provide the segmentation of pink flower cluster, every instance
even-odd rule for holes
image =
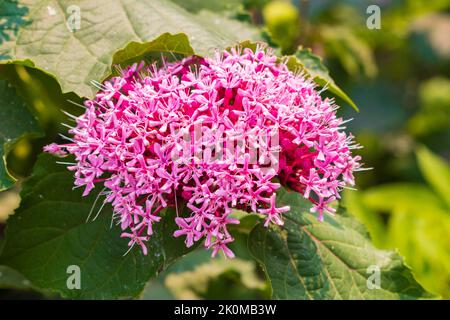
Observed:
[[[329,99],[322,99],[314,84],[300,74],[294,74],[270,52],[259,47],[254,52],[249,49],[226,51],[211,58],[190,57],[175,63],[166,63],[161,67],[132,66],[103,84],[94,99],[85,102],[86,110],[84,114],[76,118],[76,126],[68,131],[73,135],[71,143],[61,145],[53,144],[45,147],[45,151],[61,156],[67,153],[75,155],[76,163],[68,167],[75,172],[75,185],[84,187],[85,196],[97,185],[101,185],[104,203],[111,203],[114,210],[114,216],[124,231],[122,236],[130,239],[129,245],[139,244],[146,255],[146,242],[153,233],[153,224],[160,221],[163,208],[185,202],[189,213],[177,212],[175,237],[183,236],[188,247],[203,238],[205,247],[213,249],[213,257],[221,250],[229,257],[235,256],[228,246],[233,240],[227,225],[240,223],[231,215],[233,208],[263,214],[266,219],[266,226],[271,222],[279,225],[283,224],[282,213],[289,211],[289,206],[277,207],[275,191],[282,185],[300,193],[312,202],[312,210],[322,219],[324,211],[335,212],[328,204],[340,197],[339,193],[344,186],[354,184],[353,172],[360,167],[359,157],[351,155],[352,137],[341,131],[343,122],[336,114],[337,106]]]

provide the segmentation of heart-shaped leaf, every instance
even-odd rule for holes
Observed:
[[[92,80],[101,81],[110,74],[114,53],[125,48],[130,42],[141,43],[151,42],[147,49],[155,48],[186,54],[194,53],[201,55],[211,54],[217,48],[224,48],[237,42],[258,37],[258,32],[245,23],[228,19],[210,12],[191,13],[169,0],[109,0],[68,2],[60,0],[21,0],[17,3],[8,1],[4,8],[8,14],[3,17],[6,21],[0,35],[0,59],[7,63],[20,63],[38,68],[54,76],[59,81],[63,92],[73,91],[81,96],[92,97],[94,91],[90,84]]]
[[[249,238],[249,248],[253,255],[262,265],[271,284],[274,299],[414,299],[431,297],[414,278],[410,270],[404,263],[402,258],[396,252],[378,250],[370,244],[365,228],[353,218],[339,214],[334,217],[327,215],[324,222],[319,222],[316,217],[308,212],[310,205],[298,193],[281,191],[278,198],[280,205],[291,205],[291,211],[284,215],[284,227],[266,228],[260,222],[252,231]]]
[[[147,281],[179,257],[191,251],[185,247],[182,239],[171,236],[176,228],[174,220],[175,214],[174,210],[166,210],[162,220],[155,225],[155,231],[148,243],[148,255],[144,256],[140,248],[134,247],[127,255],[127,240],[120,238],[120,228],[111,224],[112,214],[111,208],[106,206],[95,221],[86,221],[94,202],[95,194],[83,199],[79,188],[72,191],[73,175],[63,166],[55,163],[55,158],[45,154],[40,156],[34,170],[34,174],[23,186],[21,206],[8,221],[5,241],[0,264],[9,266],[17,270],[33,283],[35,287],[58,292],[65,297],[83,299],[106,299],[135,297],[142,291]],[[80,289],[77,289],[76,280],[70,276],[79,276]]]

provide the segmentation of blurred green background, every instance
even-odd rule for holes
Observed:
[[[375,245],[380,248],[397,249],[405,258],[420,283],[428,290],[450,300],[450,117],[450,1],[442,0],[370,0],[297,0],[293,1],[245,0],[218,1],[176,0],[182,6],[195,2],[211,10],[220,11],[236,19],[247,21],[261,28],[265,40],[283,54],[293,54],[299,45],[312,48],[313,52],[322,57],[336,83],[355,101],[362,112],[357,113],[342,101],[336,101],[343,106],[339,111],[344,118],[355,118],[347,126],[364,149],[359,150],[367,167],[374,168],[357,175],[357,191],[345,190],[343,204],[368,227]],[[237,240],[233,248],[239,257],[233,261],[221,259],[210,260],[208,252],[200,251],[180,260],[148,285],[143,295],[144,299],[171,299],[182,298],[205,299],[227,298],[236,299],[264,299],[270,296],[262,272],[246,251],[245,221],[235,231]],[[41,72],[21,66],[1,65],[0,76],[9,79],[32,108],[46,132],[45,138],[25,138],[17,143],[8,158],[9,170],[16,176],[26,177],[30,173],[33,162],[44,144],[57,139],[57,133],[66,131],[59,123],[65,119],[60,107],[74,114],[81,112],[67,100],[80,102],[80,98],[72,94],[62,94],[57,81]],[[0,194],[0,234],[7,218],[19,204],[20,179],[16,187]],[[368,5],[377,4],[381,10],[381,29],[369,29],[366,25]],[[0,289],[0,297],[35,297],[33,291],[24,286],[15,290]],[[0,281],[0,288],[7,286]]]

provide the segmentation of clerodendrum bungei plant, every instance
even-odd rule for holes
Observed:
[[[233,208],[264,215],[266,228],[270,223],[283,226],[283,214],[290,210],[290,206],[280,206],[277,202],[276,190],[282,186],[299,193],[311,202],[311,209],[322,222],[324,214],[336,212],[330,203],[340,198],[341,189],[354,184],[353,172],[361,168],[360,157],[352,155],[351,149],[356,148],[351,135],[344,132],[343,120],[336,116],[337,105],[330,99],[321,97],[316,85],[301,73],[292,71],[269,50],[259,46],[255,50],[239,48],[219,53],[213,58],[188,57],[178,62],[147,66],[143,64],[127,67],[117,76],[103,83],[94,99],[85,101],[85,113],[75,119],[77,125],[68,131],[73,135],[70,143],[45,147],[45,151],[61,156],[73,154],[76,161],[67,168],[75,172],[75,186],[84,188],[83,195],[87,195],[97,186],[104,203],[111,203],[114,210],[114,218],[123,231],[122,236],[130,239],[129,246],[139,244],[147,255],[146,241],[153,235],[153,226],[161,220],[160,212],[169,205],[177,208],[180,202],[187,202],[188,212],[182,215],[177,212],[175,237],[183,236],[187,247],[202,239],[206,248],[212,248],[212,257],[222,250],[229,257],[235,257],[227,245],[234,240],[228,230],[228,225],[240,223],[232,214]]]
[[[364,192],[342,190],[355,185],[354,173],[364,169],[356,144],[337,108],[341,102],[357,107],[333,80],[322,60],[309,49],[297,45],[326,48],[329,27],[309,21],[305,24],[315,27],[300,31],[299,42],[288,49],[277,47],[273,32],[263,32],[259,25],[236,19],[241,2],[226,7],[222,1],[123,0],[67,1],[0,1],[0,24],[5,21],[0,38],[0,191],[13,187],[21,204],[0,228],[0,289],[4,286],[7,273],[40,293],[55,292],[63,298],[86,299],[136,298],[159,288],[151,284],[156,282],[179,297],[169,286],[169,277],[192,272],[201,276],[190,279],[204,284],[210,280],[202,270],[236,268],[247,291],[247,282],[259,283],[255,295],[277,299],[417,299],[431,296],[417,281],[398,253],[378,249],[371,244],[370,235],[358,219],[370,223],[352,206],[345,207],[348,194],[360,196]],[[24,171],[15,171],[15,153],[26,139],[33,146]],[[340,42],[348,36],[339,28],[336,33]],[[211,276],[211,286],[223,280],[221,276]],[[347,50],[350,58],[360,65],[353,50]],[[369,104],[360,99],[362,112],[366,112]],[[67,133],[58,125],[62,121],[69,128]],[[237,298],[234,293],[225,292],[227,298]],[[19,184],[12,178],[24,174]],[[29,138],[46,132],[42,139]],[[70,283],[77,271],[78,281]]]

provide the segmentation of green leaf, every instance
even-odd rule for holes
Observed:
[[[311,52],[311,49],[307,48],[302,48],[300,47],[297,51],[294,56],[290,56],[288,62],[288,66],[291,70],[296,69],[304,70],[318,85],[322,86],[328,86],[329,91],[333,93],[342,99],[350,105],[357,111],[360,111],[356,105],[344,91],[338,87],[334,81],[329,74],[328,70],[322,62],[321,58]]]
[[[348,212],[354,216],[366,226],[369,232],[371,238],[375,246],[380,248],[384,247],[386,230],[381,216],[366,204],[363,200],[362,193],[347,189],[344,191],[343,198],[343,204]]]
[[[447,204],[450,208],[450,168],[448,164],[442,159],[428,150],[426,147],[420,147],[416,152],[420,169],[423,175],[428,182],[442,198]]]
[[[161,47],[170,51],[183,48],[183,54],[194,52],[200,55],[210,54],[216,49],[222,49],[236,42],[251,39],[258,36],[258,32],[244,23],[237,21],[230,21],[211,12],[197,14],[189,12],[170,1],[164,0],[100,0],[93,3],[88,1],[76,3],[80,13],[80,29],[73,32],[66,26],[66,21],[72,21],[75,16],[68,8],[72,3],[60,0],[20,0],[15,10],[10,9],[17,14],[1,17],[7,20],[7,24],[13,24],[17,21],[22,21],[18,26],[4,31],[5,35],[1,40],[0,59],[7,63],[20,63],[38,68],[54,76],[59,81],[63,92],[73,91],[81,96],[92,97],[95,90],[89,85],[92,80],[103,81],[111,72],[111,65],[114,53],[125,48],[132,41],[132,48],[137,43],[150,42],[149,46],[152,50]],[[127,49],[128,53],[135,49]],[[190,44],[186,41],[188,37]]]
[[[30,282],[26,279],[19,273],[17,271],[6,266],[0,265],[0,289],[12,289],[10,288],[25,290],[30,289]]]
[[[107,205],[95,221],[85,222],[93,203],[96,194],[83,199],[80,189],[72,190],[73,182],[73,173],[68,172],[64,166],[55,163],[55,159],[45,154],[39,157],[33,175],[24,185],[21,206],[7,223],[5,242],[0,262],[17,270],[33,283],[35,287],[61,293],[64,297],[87,299],[106,299],[135,297],[142,291],[147,281],[179,257],[189,252],[181,238],[174,238],[172,234],[176,227],[174,220],[175,214],[174,210],[166,210],[162,220],[155,225],[155,233],[148,242],[148,255],[144,256],[139,247],[134,247],[128,254],[124,255],[128,248],[126,239],[120,238],[121,231],[118,226],[111,227],[112,209]],[[72,265],[80,266],[81,275],[81,289],[68,289],[66,282],[69,276],[66,269]]]
[[[15,180],[8,172],[6,166],[6,158],[13,145],[21,138],[27,135],[37,135],[41,133],[41,131],[33,115],[29,113],[28,108],[21,98],[17,95],[15,90],[8,81],[0,79],[0,158],[0,191],[4,190],[11,187],[14,184]]]
[[[189,40],[185,34],[172,35],[168,33],[164,33],[153,41],[142,43],[132,41],[124,48],[116,52],[113,57],[113,65],[129,65],[145,58],[153,54],[161,54],[165,53],[174,54],[185,56],[193,55],[194,51],[189,44]]]
[[[250,250],[255,257],[263,266],[273,289],[273,298],[278,299],[405,299],[428,298],[432,297],[415,280],[409,268],[404,264],[402,259],[397,253],[375,249],[370,243],[363,227],[352,218],[338,214],[334,217],[327,215],[324,222],[319,222],[316,217],[308,212],[309,203],[296,193],[280,191],[278,200],[280,205],[290,204],[292,210],[284,215],[285,227],[264,228],[263,223],[258,224],[250,234],[249,245]],[[378,266],[381,272],[380,277],[380,289],[369,289],[367,284],[371,274],[369,266]]]

